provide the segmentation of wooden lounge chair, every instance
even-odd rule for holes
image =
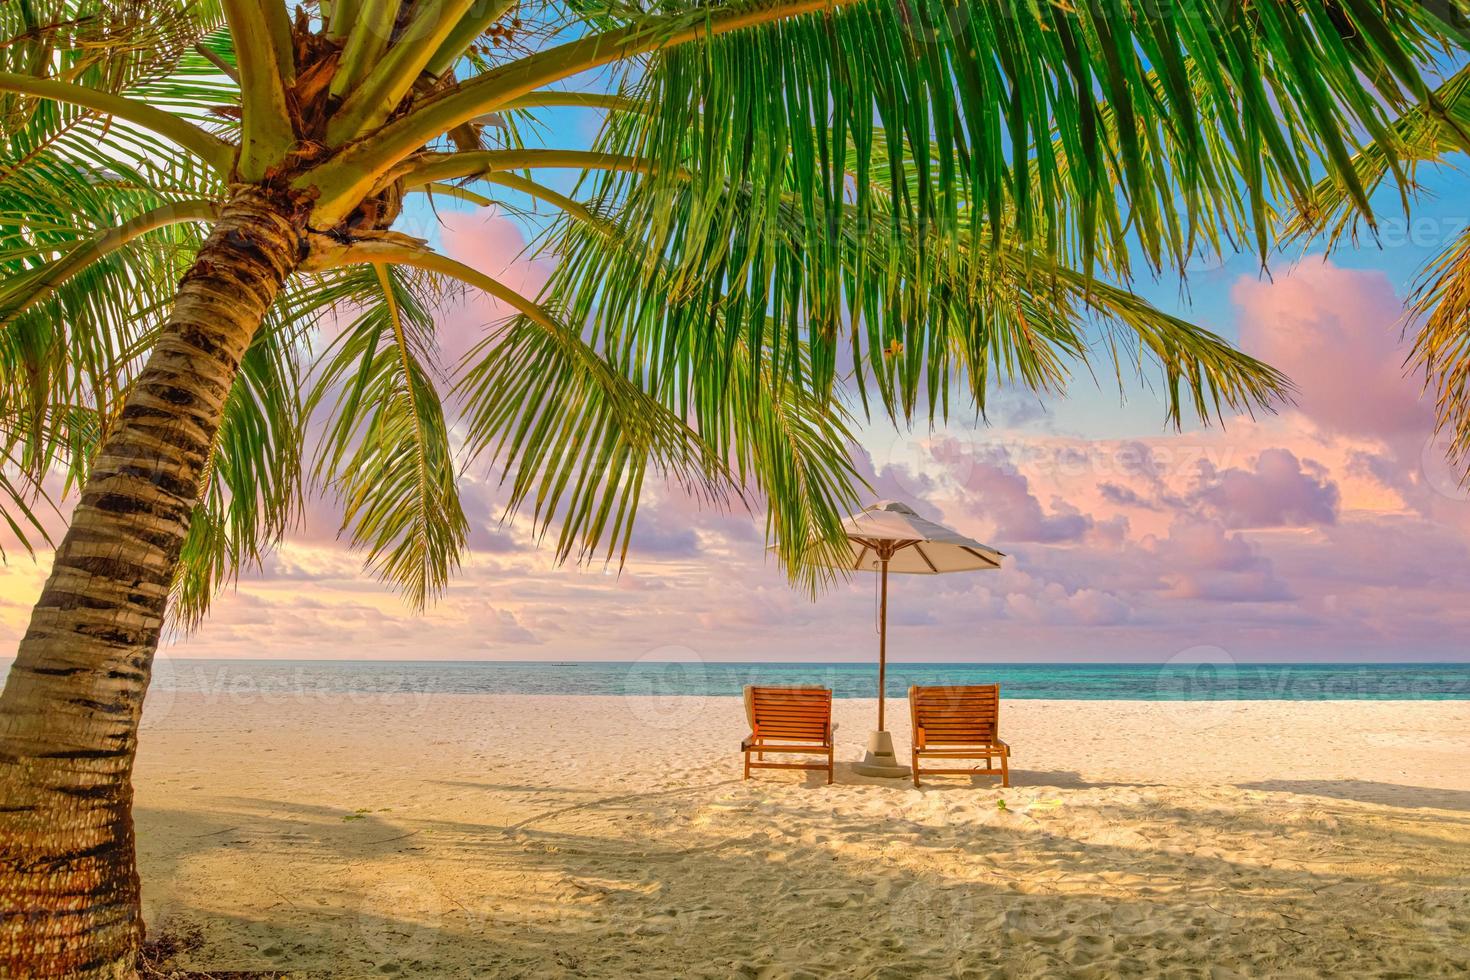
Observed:
[[[910,687],[909,694],[913,731],[912,768],[914,787],[920,786],[920,774],[999,775],[1002,786],[1009,786],[1008,760],[1011,750],[998,736],[999,684],[970,686]],[[920,763],[926,759],[984,759],[986,768],[934,768],[921,770]],[[999,759],[1000,767],[997,773],[992,766]]]
[[[833,735],[837,726],[831,722],[832,691],[818,687],[768,687],[746,686],[744,692],[746,709],[752,732],[741,744],[744,760],[744,778],[749,779],[752,768],[826,771],[828,785],[833,782]],[[814,760],[784,763],[764,761],[766,753],[825,755],[825,761]],[[756,754],[757,760],[752,762],[752,753]]]

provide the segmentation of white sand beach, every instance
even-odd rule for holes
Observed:
[[[1470,702],[1004,702],[1001,733],[1013,747],[1014,786],[941,776],[921,790],[852,773],[874,715],[873,701],[837,701],[841,761],[834,787],[815,774],[768,771],[742,783],[737,746],[746,729],[739,699],[416,695],[267,697],[163,693],[149,705],[136,777],[140,861],[150,930],[201,931],[205,942],[183,965],[202,970],[276,969],[347,976],[827,977],[1463,975],[1470,966]],[[908,754],[907,704],[891,701],[889,718],[901,756]]]

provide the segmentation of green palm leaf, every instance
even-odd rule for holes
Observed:
[[[308,416],[320,409],[326,414],[325,433],[314,470],[314,480],[340,497],[345,509],[343,528],[353,543],[366,551],[366,565],[380,578],[401,588],[410,604],[419,609],[442,590],[459,560],[469,528],[460,500],[447,424],[433,376],[433,316],[421,293],[427,283],[413,280],[396,267],[372,265],[361,268],[357,277],[370,276],[374,287],[356,318],[323,355],[306,407]]]
[[[601,355],[586,347],[572,346],[532,319],[522,317],[489,336],[467,357],[458,389],[466,407],[468,453],[491,459],[506,475],[511,513],[531,500],[534,522],[544,531],[557,529],[556,554],[562,558],[625,560],[641,488],[651,469],[711,506],[765,503],[768,525],[794,579],[814,586],[822,571],[795,561],[801,541],[834,539],[842,516],[856,508],[853,488],[861,482],[850,462],[851,437],[844,413],[821,404],[796,387],[747,382],[746,373],[760,370],[760,362],[737,347],[729,360],[714,360],[718,347],[672,355],[689,361],[685,369]],[[587,370],[592,359],[610,365],[617,374]]]
[[[829,391],[843,367],[859,394],[875,387],[889,413],[909,418],[923,401],[931,421],[947,406],[952,385],[961,385],[982,411],[992,381],[1018,382],[1039,390],[1060,391],[1075,367],[1099,351],[1111,356],[1141,351],[1162,368],[1168,418],[1178,425],[1187,406],[1206,421],[1226,408],[1242,412],[1265,407],[1287,392],[1283,377],[1209,333],[1154,309],[1128,291],[1071,268],[1053,256],[1028,246],[1007,229],[993,245],[910,225],[890,189],[895,169],[903,174],[900,198],[942,194],[935,175],[925,188],[905,149],[896,148],[885,163],[868,169],[872,183],[863,206],[853,203],[855,177],[813,216],[792,167],[785,170],[784,186],[769,178],[775,201],[756,200],[751,182],[731,184],[710,200],[700,195],[699,180],[684,168],[678,180],[616,171],[594,179],[594,221],[578,217],[550,239],[560,261],[545,294],[572,300],[571,318],[594,324],[597,343],[614,358],[634,349],[649,363],[663,363],[678,344],[762,344],[782,382],[814,391]],[[700,213],[711,207],[724,216],[718,225]],[[840,336],[848,363],[837,362]],[[618,141],[616,157],[633,148]],[[875,131],[874,145],[890,145]]]

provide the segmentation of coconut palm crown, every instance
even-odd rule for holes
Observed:
[[[723,0],[646,4],[599,0],[332,0],[290,8],[281,0],[20,0],[0,5],[0,366],[7,522],[18,537],[36,539],[47,479],[79,494],[0,704],[0,976],[130,977],[141,932],[129,782],[152,658],[168,616],[192,623],[240,566],[259,559],[298,519],[307,492],[335,492],[369,568],[421,604],[444,587],[468,534],[456,474],[477,461],[504,471],[511,509],[529,505],[561,557],[622,554],[650,473],[712,497],[752,494],[765,502],[771,536],[791,568],[809,539],[836,541],[857,480],[847,458],[846,393],[895,421],[945,413],[955,392],[980,407],[998,380],[1054,391],[1092,354],[1153,365],[1173,421],[1265,406],[1284,392],[1284,378],[1206,331],[1153,309],[1124,288],[1137,269],[1181,269],[1193,254],[1251,241],[1264,259],[1275,203],[1305,200],[1324,173],[1362,215],[1372,216],[1353,155],[1376,140],[1398,180],[1393,114],[1415,103],[1439,114],[1430,79],[1464,31],[1455,5],[1392,0],[1083,0]],[[546,288],[531,297],[405,233],[406,218],[433,202],[552,208],[541,243],[557,262]],[[482,289],[517,311],[458,365],[437,365],[433,310],[445,292]],[[601,110],[599,135],[576,146],[544,127],[568,106]]]

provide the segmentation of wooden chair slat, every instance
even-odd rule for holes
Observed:
[[[829,709],[819,706],[804,708],[756,703],[753,708],[762,716],[785,717],[824,718],[830,715]]]
[[[830,711],[793,711],[786,709],[770,709],[756,704],[754,710],[756,720],[783,720],[800,722],[804,721],[823,723],[830,718]]]
[[[827,717],[830,713],[830,705],[794,705],[778,703],[774,704],[757,701],[754,706],[764,715],[769,715],[811,717]]]
[[[774,707],[783,706],[802,708],[814,707],[819,709],[829,703],[811,698],[765,698],[757,696],[753,699],[757,703]]]

